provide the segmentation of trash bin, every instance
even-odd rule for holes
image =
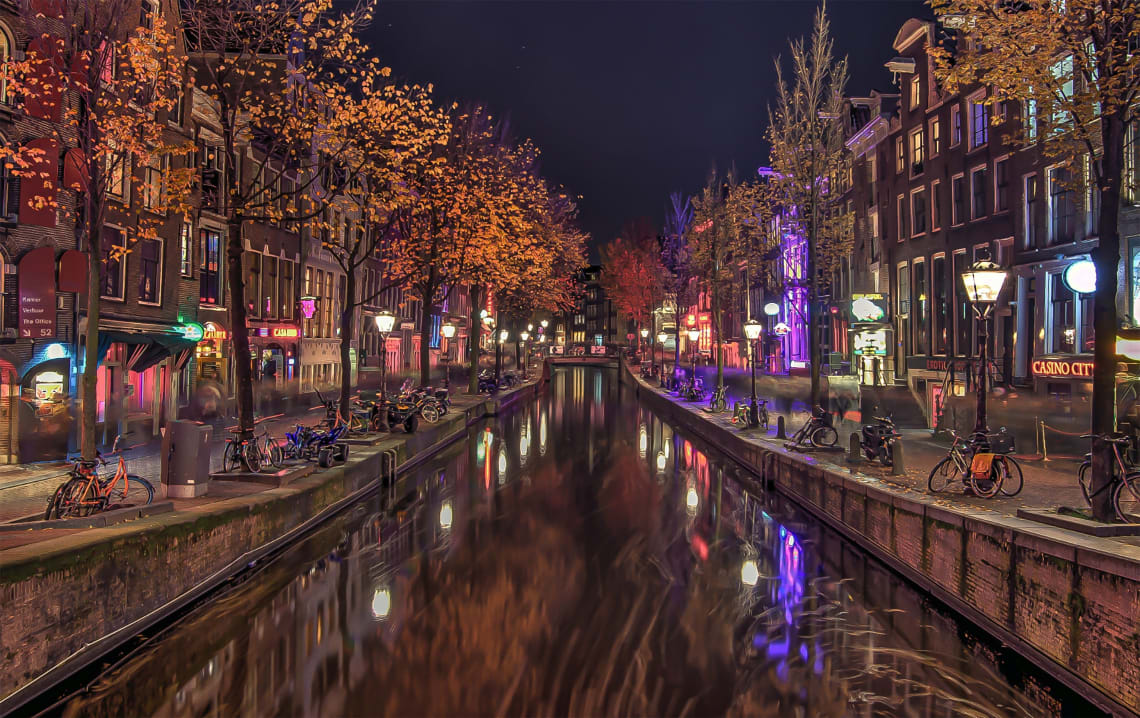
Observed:
[[[210,470],[212,426],[190,421],[172,421],[167,427],[163,440],[161,472],[166,496],[173,498],[188,498],[203,495],[207,492]]]

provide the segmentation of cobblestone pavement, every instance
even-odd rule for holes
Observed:
[[[1018,459],[1024,474],[1024,488],[1015,498],[1000,495],[989,500],[964,494],[961,486],[933,495],[950,504],[956,504],[1013,515],[1022,507],[1081,507],[1085,505],[1076,479],[1078,462],[1058,459],[1044,462],[1035,457],[1022,457]],[[934,441],[929,430],[903,430],[905,475],[895,476],[890,468],[865,461],[853,465],[846,460],[846,452],[814,452],[807,454],[821,461],[831,463],[842,469],[860,472],[906,491],[929,495],[927,480],[931,468],[948,453],[949,441]],[[776,439],[777,416],[784,416],[789,437],[806,419],[806,415],[771,412],[769,429],[742,429],[743,434],[779,447],[785,443]],[[655,386],[649,387],[709,420],[733,428],[730,411],[714,414],[705,411],[708,402],[691,402],[683,401]],[[847,448],[851,432],[858,432],[860,427],[852,422],[842,422],[837,428],[840,438],[838,446]]]
[[[67,474],[70,464],[63,462],[45,462],[40,464],[20,465],[0,470],[0,522],[12,521],[42,512],[49,497]],[[123,451],[129,471],[151,481],[160,494],[161,466],[161,438],[156,438]],[[280,437],[298,423],[312,424],[324,416],[318,406],[267,420],[265,424],[271,436]],[[210,471],[220,471],[227,435],[226,427],[235,424],[237,419],[227,418],[212,424],[213,434],[210,446],[211,454]],[[217,500],[227,497],[229,491],[239,490],[243,493],[264,490],[267,486],[259,484],[235,484],[228,482],[223,489],[216,483],[211,485],[209,498],[201,497],[196,502]],[[471,399],[453,386],[453,401],[458,405],[471,405]],[[8,546],[0,537],[0,549]],[[176,510],[181,503],[175,500]]]

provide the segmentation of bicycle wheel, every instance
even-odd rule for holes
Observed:
[[[268,460],[269,464],[276,468],[281,468],[284,463],[284,452],[279,442],[272,437],[266,436],[264,443],[262,454]]]
[[[995,463],[1000,460],[1004,467],[1005,476],[1000,485],[1000,490],[1003,495],[1009,497],[1015,496],[1023,489],[1023,474],[1019,463],[1012,456],[1002,456],[995,460]]]
[[[1135,472],[1127,475],[1123,481],[1117,483],[1114,489],[1113,504],[1118,518],[1122,521],[1128,523],[1140,523],[1140,472]]]
[[[94,495],[94,488],[95,482],[90,481],[86,478],[74,477],[65,484],[59,505],[56,514],[57,518],[85,517],[101,510],[101,504]]]
[[[946,456],[933,467],[928,477],[928,488],[930,492],[935,493],[941,492],[947,490],[950,486],[958,477],[958,470],[957,466],[950,456]]]
[[[766,430],[769,426],[769,417],[768,412],[766,408],[761,407],[758,411],[758,421]]]
[[[975,495],[984,498],[991,498],[997,495],[1001,489],[1001,486],[1005,477],[1005,471],[995,457],[988,476],[983,478],[978,478],[974,476],[973,471],[969,472],[969,484],[972,490]]]
[[[109,498],[111,504],[124,504],[132,506],[148,505],[153,502],[155,490],[152,484],[147,480],[132,474],[128,474],[125,481],[118,481],[111,490]]]
[[[234,440],[227,440],[224,451],[222,468],[224,472],[229,473],[236,472],[240,467],[241,461],[241,457]]]
[[[1091,488],[1089,476],[1091,472],[1091,462],[1085,461],[1080,465],[1078,473],[1078,482],[1084,499],[1086,504],[1091,507]]]
[[[43,520],[51,520],[59,517],[60,505],[68,482],[64,482],[59,485],[48,502],[47,508],[45,510]]]
[[[436,423],[440,418],[440,413],[437,407],[432,404],[425,404],[422,408],[420,413],[423,419],[429,423],[432,424]]]
[[[814,446],[822,448],[831,447],[835,445],[838,439],[838,433],[833,427],[824,425],[816,428],[810,435],[810,441]]]
[[[249,471],[253,473],[259,473],[264,463],[262,453],[256,441],[249,441],[244,446],[242,453],[244,457],[244,462]]]

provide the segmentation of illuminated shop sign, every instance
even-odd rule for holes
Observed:
[[[852,319],[856,322],[882,322],[886,320],[887,310],[887,300],[884,294],[878,293],[869,293],[867,294],[853,294],[850,308]]]
[[[866,330],[856,331],[853,335],[853,345],[855,354],[885,356],[887,353],[888,342],[886,329],[878,329],[876,330]]]
[[[295,327],[277,327],[272,329],[272,336],[276,338],[297,338],[299,335],[299,330]]]
[[[213,322],[207,322],[203,327],[203,340],[224,340],[228,338],[228,332]]]
[[[1065,357],[1040,357],[1034,359],[1031,364],[1032,371],[1035,376],[1049,378],[1073,378],[1088,379],[1092,377],[1094,364],[1091,358]]]
[[[175,328],[186,340],[196,342],[201,341],[205,335],[205,330],[202,325],[195,323],[178,324]]]

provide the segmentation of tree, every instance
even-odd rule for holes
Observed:
[[[1092,253],[1097,279],[1094,295],[1094,357],[1091,429],[1093,434],[1092,505],[1094,517],[1105,522],[1114,518],[1108,487],[1113,475],[1113,448],[1103,439],[1116,429],[1116,334],[1119,323],[1116,300],[1120,259],[1119,213],[1123,187],[1126,132],[1135,132],[1136,104],[1140,90],[1140,55],[1134,48],[1140,29],[1140,0],[1079,0],[995,3],[989,0],[932,0],[931,5],[942,24],[953,29],[959,39],[954,48],[932,47],[937,76],[949,92],[975,83],[995,88],[986,101],[992,108],[998,101],[1021,101],[1024,128],[1012,138],[1024,145],[1037,145],[1043,154],[1068,165],[1085,164],[1078,176],[1086,174],[1098,204],[1098,244]]]
[[[665,234],[661,255],[662,262],[665,272],[663,276],[666,301],[672,301],[674,306],[674,329],[675,351],[674,373],[681,362],[680,346],[681,316],[683,309],[693,303],[695,288],[689,236],[693,218],[693,209],[691,199],[676,191],[670,194],[670,206],[666,215]]]
[[[165,116],[174,108],[182,91],[184,60],[163,18],[152,13],[146,27],[133,21],[140,17],[137,0],[54,0],[50,2],[28,2],[23,8],[23,18],[30,40],[24,59],[9,61],[6,74],[9,93],[22,98],[26,115],[49,122],[54,153],[66,146],[64,185],[77,193],[73,216],[76,246],[87,252],[86,324],[84,366],[81,384],[80,452],[85,460],[95,459],[96,394],[102,265],[106,259],[118,260],[140,239],[153,238],[169,212],[184,211],[190,175],[187,169],[170,169],[159,197],[146,197],[148,214],[129,209],[132,219],[123,230],[121,244],[104,247],[103,231],[109,205],[108,190],[112,182],[130,175],[133,166],[152,165],[189,151],[165,138]],[[36,210],[53,213],[59,208],[56,161],[41,147],[32,149],[5,147],[5,161],[17,176],[39,183],[43,195],[35,198]]]
[[[757,252],[767,225],[764,219],[764,204],[760,199],[758,182],[738,182],[734,173],[730,172],[722,178],[714,170],[700,194],[692,200],[693,215],[690,233],[691,266],[703,289],[709,296],[716,354],[716,387],[723,388],[724,344],[724,309],[732,305],[738,291],[747,291],[739,284],[737,270],[748,265],[749,258]]]
[[[822,362],[820,290],[827,288],[841,258],[850,254],[853,241],[851,213],[846,212],[835,183],[845,170],[846,157],[842,121],[842,106],[847,79],[847,60],[835,58],[826,11],[821,7],[816,13],[811,41],[795,40],[790,47],[792,69],[790,79],[786,79],[780,59],[776,59],[777,97],[775,105],[769,108],[767,135],[770,146],[770,163],[775,173],[770,183],[785,231],[799,232],[807,240],[807,259],[801,279],[806,286],[811,380],[810,397],[813,406],[822,404],[820,371]]]
[[[359,168],[354,179],[345,185],[342,208],[357,218],[357,226],[349,232],[344,242],[327,240],[322,244],[345,273],[345,300],[339,319],[341,376],[340,409],[342,416],[349,416],[351,391],[351,342],[357,331],[356,312],[360,307],[373,301],[383,292],[404,282],[406,278],[382,273],[379,284],[361,287],[358,276],[370,258],[386,260],[392,251],[392,230],[400,211],[416,201],[405,180],[406,174],[423,172],[432,160],[434,149],[448,138],[448,118],[433,102],[429,88],[391,84],[373,85],[380,77],[366,82],[363,98],[349,100],[342,111],[352,118],[349,135],[352,141],[343,154],[348,164]]]
[[[665,292],[664,279],[664,270],[661,259],[661,249],[655,237],[641,225],[635,223],[626,225],[621,236],[601,248],[602,268],[600,280],[603,289],[621,314],[631,317],[637,325],[644,326],[651,321],[654,309],[663,301]]]
[[[220,146],[202,148],[205,153],[221,153],[223,167],[202,173],[203,194],[210,183],[212,210],[224,215],[227,225],[227,279],[240,430],[245,439],[253,435],[252,379],[243,273],[243,229],[248,221],[277,222],[321,232],[324,242],[330,229],[325,212],[336,204],[367,161],[365,154],[353,153],[351,97],[368,79],[389,74],[371,58],[358,33],[371,20],[371,5],[360,5],[347,12],[334,12],[332,0],[282,0],[267,5],[258,0],[182,0],[181,12],[197,86],[209,104],[205,109],[220,139]]]

